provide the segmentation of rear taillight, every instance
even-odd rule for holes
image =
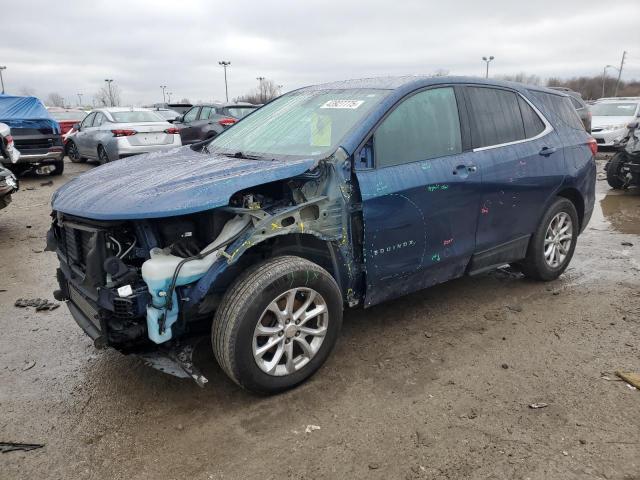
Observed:
[[[5,137],[6,143],[8,145],[12,143],[14,142],[12,141],[14,141],[12,136],[10,135],[9,135]]]
[[[594,156],[597,154],[598,148],[596,139],[592,137],[590,137],[588,141],[588,145],[591,151]]]
[[[218,122],[220,125],[225,127],[230,126],[236,123],[237,120],[233,118],[223,118],[218,121]]]
[[[168,129],[164,130],[164,133],[171,134],[179,134],[179,129],[174,127],[170,127],[172,128],[166,128]]]
[[[117,129],[115,130],[111,130],[112,133],[114,137],[120,137],[131,136],[137,134],[137,131],[133,130],[125,129]]]

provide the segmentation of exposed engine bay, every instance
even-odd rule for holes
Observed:
[[[154,367],[151,353],[163,348],[174,360],[182,355],[189,375],[201,384],[184,349],[187,339],[209,333],[213,313],[229,285],[247,266],[283,252],[303,252],[315,257],[318,263],[334,270],[344,271],[351,283],[342,286],[347,303],[357,305],[360,277],[358,263],[352,252],[352,230],[358,239],[362,230],[357,210],[351,211],[351,184],[335,171],[335,163],[320,164],[312,173],[283,182],[273,182],[233,194],[228,206],[183,216],[127,221],[96,221],[53,212],[53,225],[48,237],[48,248],[57,252],[61,262],[58,274],[60,290],[55,293],[57,299],[66,300],[75,319],[100,347],[111,346],[123,352],[141,354]]]

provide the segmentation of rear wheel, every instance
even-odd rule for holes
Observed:
[[[250,269],[234,282],[225,295],[216,313],[212,328],[212,343],[216,359],[227,375],[235,382],[246,389],[257,393],[272,394],[291,388],[306,380],[318,370],[328,357],[337,339],[342,323],[342,298],[336,282],[327,271],[315,264],[299,257],[285,256],[271,259]]]
[[[606,175],[607,181],[611,188],[616,189],[621,189],[624,187],[625,183],[621,173],[621,170],[625,161],[625,157],[623,153],[616,153],[611,159],[607,165],[606,170]]]
[[[98,156],[98,160],[100,164],[105,164],[110,162],[110,160],[106,151],[102,145],[99,145],[97,150]]]
[[[67,155],[72,162],[76,163],[85,162],[87,158],[82,158],[79,153],[77,146],[73,140],[70,140],[67,145]]]
[[[57,176],[62,175],[62,174],[64,170],[64,159],[53,162],[52,165],[54,166],[54,170],[49,173],[49,175],[53,176]]]
[[[574,253],[579,229],[578,216],[575,207],[572,202],[565,198],[560,197],[548,208],[530,242],[525,260],[520,264],[523,272],[527,277],[544,281],[554,280],[562,274],[567,267]]]

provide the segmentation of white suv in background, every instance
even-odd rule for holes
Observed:
[[[591,106],[592,120],[592,136],[596,139],[598,146],[613,146],[615,141],[622,139],[625,135],[627,131],[626,125],[635,120],[640,116],[640,97],[614,97],[599,99],[595,104]]]

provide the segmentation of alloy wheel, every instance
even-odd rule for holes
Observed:
[[[318,353],[326,335],[329,320],[327,304],[322,296],[314,289],[301,287],[291,289],[283,293],[270,302],[262,314],[255,328],[252,343],[254,359],[261,370],[269,375],[278,376],[288,375],[298,371],[310,362],[313,357]]]
[[[570,250],[573,239],[573,226],[571,218],[567,212],[558,212],[552,219],[546,231],[544,243],[544,254],[546,263],[553,268],[557,268],[561,266],[565,260]]]

